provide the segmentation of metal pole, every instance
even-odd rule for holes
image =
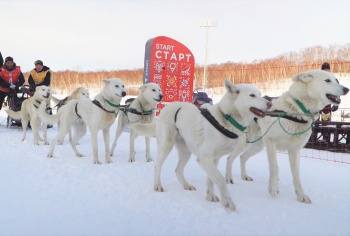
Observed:
[[[204,68],[203,83],[203,90],[205,93],[206,85],[206,76],[207,62],[208,46],[208,37],[209,27],[206,27],[206,39],[205,54],[205,61]]]
[[[209,31],[209,27],[215,27],[216,25],[216,21],[214,20],[200,20],[200,27],[206,27],[206,36],[205,53],[205,58],[204,67],[203,80],[202,84],[204,92],[205,92],[207,79],[206,77],[207,77],[206,73],[207,69],[208,49],[208,45]]]

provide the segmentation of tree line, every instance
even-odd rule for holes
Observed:
[[[350,43],[343,45],[334,45],[327,47],[316,46],[304,49],[299,52],[289,52],[270,59],[258,60],[249,63],[241,62],[228,62],[220,64],[212,64],[207,66],[206,71],[206,88],[214,88],[223,86],[223,81],[226,77],[236,84],[245,83],[264,83],[292,77],[301,72],[314,69],[320,69],[322,64],[327,61],[331,66],[332,73],[346,74],[350,74]],[[69,93],[77,87],[82,86],[91,89],[102,88],[103,84],[102,79],[118,77],[124,81],[128,88],[128,94],[133,95],[138,95],[138,88],[143,84],[143,68],[131,70],[101,71],[93,71],[83,72],[67,70],[65,71],[53,71],[53,78],[50,86],[55,90],[65,93]],[[196,87],[203,87],[203,81],[204,67],[196,64],[194,74]],[[24,73],[26,78],[29,76],[29,72]]]

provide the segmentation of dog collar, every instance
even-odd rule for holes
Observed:
[[[300,101],[296,99],[295,101],[301,110],[306,114],[311,114],[311,112],[305,108],[305,107]]]
[[[91,102],[103,110],[109,113],[115,113],[115,111],[110,111],[106,109],[101,105],[99,101],[95,100],[94,100]],[[118,107],[121,105],[117,106]]]
[[[240,124],[233,118],[228,114],[226,114],[225,116],[224,114],[226,121],[227,119],[230,123],[241,131],[243,132],[246,128],[247,127],[245,127]]]
[[[120,106],[120,104],[115,104],[106,99],[104,100],[108,103],[107,104],[113,107],[119,108]]]

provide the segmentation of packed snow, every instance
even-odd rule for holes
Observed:
[[[54,158],[46,158],[50,146],[42,144],[34,146],[32,131],[28,130],[27,139],[21,142],[22,128],[6,128],[6,112],[0,110],[0,186],[1,190],[0,212],[0,235],[345,235],[350,235],[350,171],[349,164],[301,157],[301,180],[305,191],[312,200],[312,204],[299,203],[296,199],[288,158],[285,153],[278,153],[280,193],[278,197],[271,197],[268,192],[268,164],[265,150],[252,158],[247,163],[248,174],[255,180],[251,182],[241,180],[238,158],[233,166],[234,185],[229,185],[228,189],[237,208],[235,212],[228,211],[219,203],[205,201],[206,187],[206,176],[193,156],[186,167],[185,175],[189,182],[196,187],[196,191],[183,190],[174,172],[177,164],[177,154],[175,148],[163,164],[161,179],[165,192],[160,193],[153,190],[154,168],[155,162],[145,162],[145,144],[143,136],[136,139],[136,162],[129,163],[129,134],[127,129],[121,136],[111,163],[106,165],[104,158],[104,145],[101,131],[99,135],[99,157],[101,165],[93,164],[92,158],[91,137],[89,133],[79,142],[78,150],[86,156],[79,158],[75,156],[66,137],[64,144],[55,146]],[[151,144],[152,159],[156,160],[156,140],[152,137]],[[47,131],[51,142],[57,132],[57,125]],[[219,165],[220,172],[224,174],[226,157],[222,157]],[[116,126],[116,122],[111,128],[111,142],[113,142]]]

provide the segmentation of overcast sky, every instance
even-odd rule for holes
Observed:
[[[159,36],[166,36],[185,44],[192,52],[197,64],[203,65],[205,60],[206,28],[199,27],[199,19],[216,19],[217,26],[209,29],[208,54],[207,63],[242,62],[271,58],[287,52],[297,51],[318,45],[326,47],[336,44],[343,45],[350,42],[350,0],[180,0],[0,0],[1,31],[0,38],[0,49],[4,58],[11,55],[24,72],[34,68],[33,61],[40,59],[54,71],[67,70],[93,71],[143,68],[146,40]]]

